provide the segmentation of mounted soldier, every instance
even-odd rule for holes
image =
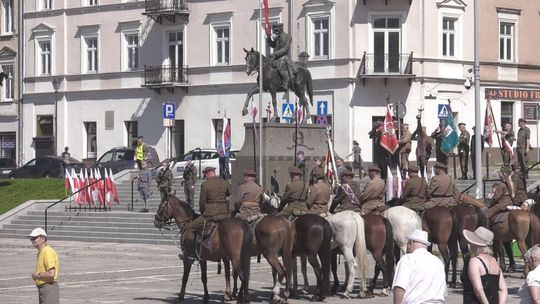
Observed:
[[[230,184],[219,176],[216,176],[215,169],[214,167],[206,167],[203,171],[206,181],[202,183],[200,192],[199,209],[202,215],[189,223],[185,230],[183,243],[186,249],[183,256],[186,257],[186,252],[189,256],[188,259],[192,260],[196,258],[195,243],[195,234],[202,232],[203,229],[207,222],[217,222],[229,216],[229,213],[226,202],[227,197],[230,196]]]
[[[290,48],[292,42],[292,38],[288,34],[283,31],[283,23],[278,23],[271,26],[275,36],[273,40],[271,36],[267,36],[266,39],[267,43],[274,49],[273,53],[268,56],[272,61],[273,66],[278,70],[282,83],[283,88],[286,90],[290,87],[291,81],[290,81],[294,74],[296,74],[295,67],[289,56]]]
[[[337,213],[345,210],[361,213],[362,211],[359,198],[360,194],[360,183],[353,181],[354,173],[350,170],[346,169],[343,173],[343,182],[339,188],[338,187],[337,193],[332,202],[330,209],[330,213]]]
[[[511,176],[511,178],[513,189],[510,190],[514,193],[513,202],[514,205],[519,206],[528,199],[527,187],[526,183],[526,179],[524,175],[520,170],[520,166],[516,164],[512,164],[513,173]]]
[[[359,198],[362,204],[361,208],[363,213],[366,214],[372,212],[381,212],[385,210],[386,206],[384,201],[385,189],[385,181],[380,178],[381,169],[373,165],[368,167],[368,172],[370,180],[371,179],[365,187],[361,194]]]
[[[409,178],[406,182],[401,199],[402,205],[417,212],[424,210],[424,204],[426,203],[428,191],[428,186],[426,180],[418,175],[418,167],[414,165],[409,165],[408,170],[409,174]]]
[[[432,207],[439,206],[447,207],[449,208],[457,205],[460,194],[457,190],[453,180],[450,176],[446,174],[447,167],[444,163],[437,162],[435,165],[435,173],[436,175],[432,177],[428,190],[428,195],[430,199],[425,205],[425,209],[428,209]]]
[[[508,172],[504,168],[499,171],[499,176],[501,181],[494,184],[492,190],[492,203],[488,210],[484,210],[484,214],[489,223],[494,216],[499,213],[507,210],[506,207],[512,205],[512,194],[511,189],[510,178]]]
[[[310,189],[309,195],[306,202],[308,210],[308,213],[317,214],[325,217],[329,215],[328,210],[328,205],[330,200],[331,194],[331,188],[325,180],[324,168],[317,167],[313,169],[311,174],[315,180],[313,184]]]
[[[255,182],[257,176],[255,171],[251,169],[244,169],[243,174],[244,182],[239,186],[237,195],[234,204],[233,216],[237,217],[250,223],[255,221],[261,217],[264,216],[260,209],[259,203],[263,192],[261,187]]]
[[[307,207],[306,202],[308,196],[309,186],[303,181],[302,176],[302,171],[296,167],[290,167],[289,172],[291,179],[291,183],[287,184],[285,190],[281,199],[278,216],[283,216],[288,217],[295,216],[300,216],[308,211]]]

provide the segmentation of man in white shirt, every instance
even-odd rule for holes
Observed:
[[[443,263],[435,256],[427,251],[427,247],[430,245],[427,232],[417,229],[407,237],[408,241],[407,246],[407,254],[402,257],[397,265],[393,283],[394,304],[444,303],[447,292],[446,280]]]

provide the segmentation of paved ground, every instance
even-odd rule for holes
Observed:
[[[60,282],[62,303],[68,304],[91,303],[173,303],[178,293],[182,268],[177,255],[177,247],[162,245],[143,245],[57,241],[49,241],[59,254],[60,262]],[[2,275],[0,279],[0,304],[13,304],[37,303],[37,292],[29,273],[33,271],[36,255],[36,251],[28,240],[0,239],[0,265],[2,265]],[[252,275],[250,285],[252,303],[267,302],[271,294],[271,286],[270,267],[264,262],[260,264],[252,263]],[[212,303],[221,303],[224,286],[223,275],[216,275],[216,263],[210,263],[209,282]],[[185,303],[200,303],[202,294],[199,271],[194,270],[191,276]],[[510,296],[507,303],[519,303],[516,292],[522,281],[516,273],[506,278],[510,289]],[[450,289],[447,303],[462,303],[460,289]],[[390,303],[391,298],[376,297],[372,299],[361,300],[362,303]],[[326,299],[327,303],[355,303],[359,300],[349,300],[332,297]],[[293,303],[307,302],[308,296],[289,301]],[[310,269],[311,283],[315,281]]]

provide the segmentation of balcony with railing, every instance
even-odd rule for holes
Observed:
[[[181,21],[187,23],[189,15],[189,9],[188,5],[187,0],[145,0],[145,10],[143,14],[151,18],[158,23],[162,23],[162,19],[163,17],[173,23],[177,22],[177,17]]]
[[[141,86],[160,91],[161,89],[165,89],[174,92],[174,89],[177,88],[187,89],[189,85],[188,80],[188,67],[186,66],[177,67],[173,66],[145,66],[144,73],[144,84]]]
[[[358,75],[359,79],[363,79],[364,83],[366,78],[384,78],[386,83],[387,78],[406,78],[411,79],[415,77],[412,70],[413,53],[400,54],[399,53],[395,54],[372,54],[364,53],[362,59]]]

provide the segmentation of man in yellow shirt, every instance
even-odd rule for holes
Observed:
[[[59,304],[59,288],[57,279],[58,275],[58,257],[54,249],[47,244],[47,233],[41,228],[35,228],[27,237],[31,240],[32,244],[38,251],[37,261],[35,269],[31,276],[37,286],[39,295],[39,304]]]

